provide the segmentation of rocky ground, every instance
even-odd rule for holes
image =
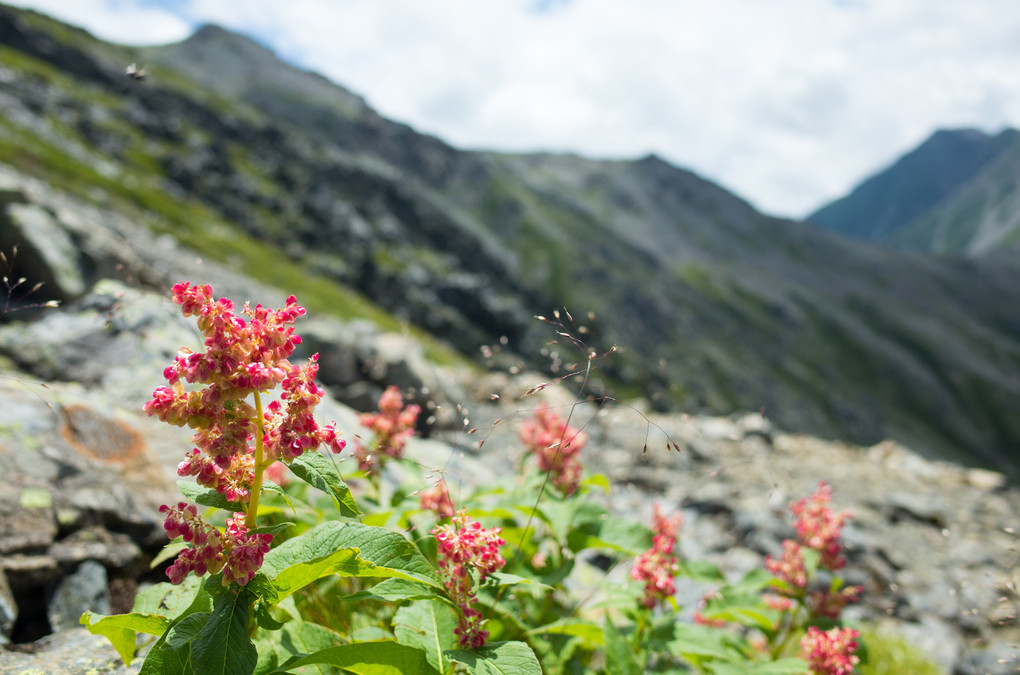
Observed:
[[[891,442],[865,448],[783,433],[758,413],[732,419],[650,414],[612,403],[600,411],[587,402],[574,409],[574,424],[584,423],[591,438],[585,456],[589,469],[607,474],[615,485],[609,499],[619,512],[648,518],[653,503],[685,512],[680,545],[685,557],[714,559],[735,576],[758,564],[791,533],[786,505],[824,480],[833,485],[834,507],[850,509],[854,518],[844,532],[849,549],[848,580],[865,586],[864,602],[852,610],[852,617],[875,622],[906,637],[953,673],[1009,673],[1018,670],[1017,523],[1020,492],[997,473],[928,461]],[[174,497],[173,472],[190,434],[146,418],[140,411],[177,346],[195,342],[194,331],[163,295],[104,280],[88,295],[62,309],[43,311],[35,321],[0,325],[0,473],[0,630],[6,651],[0,651],[0,673],[125,672],[108,644],[75,626],[82,610],[125,610],[135,583],[146,577],[146,563],[164,542],[156,508]],[[390,381],[433,401],[433,437],[412,443],[410,454],[429,467],[443,467],[453,485],[465,485],[495,473],[512,471],[518,451],[514,425],[539,399],[522,395],[539,380],[530,374],[462,373],[430,366],[410,338],[374,332],[367,326],[308,320],[307,345],[322,352],[322,380],[345,401],[369,400]],[[349,438],[357,430],[354,410],[330,397],[321,416],[337,420]],[[539,395],[567,411],[572,401],[568,388],[552,386]],[[680,604],[693,604],[703,589],[680,586]],[[682,452],[666,449],[668,437]]]

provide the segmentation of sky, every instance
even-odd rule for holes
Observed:
[[[84,27],[100,38],[133,46],[181,41],[202,23],[216,23],[251,36],[293,64],[322,74],[358,94],[382,114],[464,149],[570,152],[595,159],[631,159],[654,153],[725,187],[768,214],[798,218],[843,195],[863,179],[885,167],[940,128],[974,127],[991,133],[1020,125],[1020,0],[461,0],[6,0]]]

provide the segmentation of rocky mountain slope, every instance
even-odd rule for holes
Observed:
[[[310,307],[343,318],[361,317],[439,339],[426,342],[431,359],[457,360],[445,344],[475,360],[495,353],[500,366],[548,368],[547,333],[531,316],[564,306],[583,323],[592,349],[620,348],[604,367],[617,396],[642,395],[658,408],[721,413],[762,409],[783,428],[870,444],[892,436],[930,455],[990,465],[1018,474],[1020,367],[1019,270],[937,260],[852,242],[808,225],[769,218],[721,188],[652,156],[633,161],[599,162],[568,156],[518,156],[462,151],[379,116],[356,96],[315,75],[295,70],[242,36],[208,26],[180,45],[140,49],[112,45],[36,14],[0,6],[0,80],[0,160],[20,177],[34,176],[97,210],[99,222],[131,223],[142,230],[132,252],[111,272],[91,248],[107,234],[81,231],[63,242],[77,252],[66,270],[28,263],[50,258],[55,241],[34,235],[40,221],[74,218],[49,207],[24,208],[24,197],[6,197],[0,246],[19,244],[26,277],[50,282],[43,289],[68,302],[82,296],[96,279],[113,274],[151,288],[152,241],[209,260],[305,298]],[[129,62],[148,64],[144,82],[124,76]]]
[[[865,587],[863,599],[848,614],[920,649],[950,673],[966,675],[1010,673],[1020,666],[1015,515],[1020,507],[1020,491],[998,473],[927,460],[891,441],[867,449],[784,432],[756,413],[732,418],[641,413],[631,408],[583,403],[572,414],[591,436],[582,458],[589,471],[606,473],[614,487],[606,498],[616,512],[649,519],[653,503],[684,513],[679,547],[687,560],[710,559],[735,579],[779,552],[781,540],[792,535],[787,504],[825,480],[833,486],[833,506],[854,514],[844,533],[848,548],[847,581]],[[123,611],[138,584],[161,578],[147,566],[165,543],[157,505],[177,499],[174,473],[192,432],[147,419],[140,407],[161,380],[162,367],[181,345],[196,344],[195,330],[166,296],[105,278],[79,300],[26,321],[9,321],[0,327],[0,470],[6,478],[0,486],[0,673],[46,672],[56,674],[137,672],[138,663],[125,670],[108,643],[76,625],[82,610]],[[373,396],[390,383],[428,396],[435,419],[428,439],[411,439],[407,457],[445,476],[458,499],[480,481],[512,473],[521,453],[515,427],[541,399],[565,410],[573,400],[572,383],[547,387],[536,397],[523,394],[542,380],[534,373],[510,374],[428,364],[414,339],[313,315],[298,321],[304,352],[320,350],[321,381],[337,394],[368,386]],[[169,275],[189,274],[225,289],[246,282],[253,298],[276,304],[279,295],[212,263],[176,258]],[[348,440],[359,432],[356,411],[327,396],[318,410],[324,419],[336,419]],[[683,607],[695,608],[706,587],[683,579],[676,598]],[[602,578],[606,564],[592,559],[579,566],[578,584]],[[457,409],[479,433],[468,436]],[[626,561],[609,574],[626,574]],[[666,449],[666,435],[681,452]]]
[[[810,216],[809,220],[826,228],[858,238],[901,248],[943,254],[960,254],[972,257],[1015,251],[1020,241],[1020,132],[1011,128],[994,135],[972,129],[941,130],[888,168],[867,179],[846,196],[822,208]]]

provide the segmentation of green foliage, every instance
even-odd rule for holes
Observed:
[[[861,663],[856,672],[860,675],[899,675],[903,673],[911,673],[911,675],[943,675],[945,671],[901,637],[893,632],[872,627],[859,628],[862,642],[867,645],[867,659]]]

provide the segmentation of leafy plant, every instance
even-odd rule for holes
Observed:
[[[288,360],[299,340],[291,325],[305,312],[292,296],[279,311],[245,305],[239,316],[230,300],[214,298],[208,286],[175,285],[172,296],[187,316],[195,316],[205,337],[205,352],[182,349],[164,373],[169,386],[158,388],[145,409],[165,422],[194,428],[194,447],[179,466],[181,491],[188,500],[164,508],[170,581],[143,590],[129,615],[104,616],[89,612],[80,619],[90,632],[107,636],[127,664],[133,659],[138,634],[155,636],[140,671],[144,675],[188,674],[265,675],[293,672],[410,673],[629,673],[694,671],[708,673],[849,673],[856,661],[856,632],[837,625],[840,608],[857,597],[834,574],[842,565],[838,537],[845,515],[828,510],[829,487],[792,505],[799,540],[786,542],[783,557],[733,582],[708,563],[681,560],[675,544],[681,517],[654,512],[653,527],[613,515],[599,497],[611,489],[605,477],[584,474],[585,432],[544,405],[519,428],[526,453],[521,477],[477,487],[457,506],[442,480],[427,486],[419,467],[401,456],[419,411],[392,388],[382,394],[379,413],[361,417],[372,438],[357,444],[358,469],[345,479],[320,444],[339,454],[345,444],[332,424],[319,426],[312,413],[324,392],[315,384],[316,360],[295,366]],[[629,580],[580,597],[570,587],[578,563],[597,553],[616,567],[633,559]],[[673,581],[681,574],[714,587],[692,623],[681,620]],[[400,464],[401,485],[381,480],[389,464]],[[566,370],[586,377],[594,365],[586,350],[587,367]],[[283,392],[278,400],[268,398],[276,386]]]

